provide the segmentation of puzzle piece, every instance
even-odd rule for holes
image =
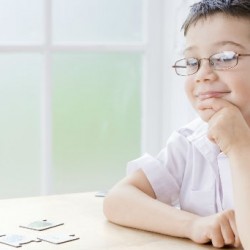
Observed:
[[[55,244],[59,244],[64,243],[75,240],[79,239],[79,237],[77,237],[73,234],[70,235],[66,234],[55,234],[51,235],[45,235],[37,238],[43,241],[45,241]]]
[[[48,221],[45,219],[46,220],[35,221],[30,223],[26,225],[20,225],[20,227],[34,230],[40,231],[55,227],[65,224],[63,223],[56,223]]]
[[[14,234],[7,234],[7,235],[0,237],[0,243],[1,243],[16,247],[20,247],[24,244],[26,244],[32,242],[38,242],[42,241],[36,238],[27,237],[22,235]]]
[[[108,192],[109,191],[99,191],[95,193],[95,197],[106,197]]]

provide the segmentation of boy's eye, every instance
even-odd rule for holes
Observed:
[[[235,60],[236,60],[236,58],[235,53],[230,51],[226,51],[226,52],[219,53],[214,55],[210,58],[211,64],[215,65],[216,64],[220,64],[229,63]]]
[[[220,58],[220,60],[225,62],[233,60],[235,58],[231,57],[224,56]]]
[[[190,68],[191,66],[191,68],[199,66],[198,65],[198,60],[194,58],[190,58],[186,59],[186,66]]]

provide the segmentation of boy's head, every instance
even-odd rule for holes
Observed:
[[[221,13],[227,15],[228,17],[247,18],[250,20],[250,1],[248,0],[203,0],[199,2],[192,5],[189,14],[182,27],[184,31],[184,35],[186,35],[188,30],[191,25],[195,25],[196,22],[202,19],[206,19],[206,18],[215,14]]]
[[[185,34],[186,42],[183,59],[178,60],[175,64],[176,73],[185,76],[185,89],[188,97],[193,107],[204,121],[208,121],[215,112],[211,107],[204,107],[204,104],[208,101],[218,102],[222,99],[226,103],[235,105],[239,109],[250,127],[250,30],[250,0],[202,0],[191,7],[190,13],[183,26]]]

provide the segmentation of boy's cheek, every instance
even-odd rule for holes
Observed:
[[[194,82],[192,81],[190,76],[188,77],[187,75],[187,78],[185,80],[184,85],[185,83],[184,87],[186,94],[189,95],[191,94],[195,86]]]
[[[187,97],[189,101],[193,106],[196,110],[195,106],[196,104],[196,99],[193,93],[193,88],[192,90],[191,86],[186,83],[185,86],[185,92]]]

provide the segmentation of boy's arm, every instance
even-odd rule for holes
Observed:
[[[237,228],[239,232],[240,238],[245,249],[250,249],[250,241],[249,237],[250,225],[250,128],[242,114],[238,108],[225,100],[215,98],[215,99],[206,100],[201,106],[210,109],[212,115],[209,121],[209,128],[208,137],[217,144],[220,148],[229,158],[231,170],[232,172],[234,199]]]
[[[229,155],[231,165],[233,180],[233,185],[234,197],[236,220],[238,229],[241,241],[245,249],[250,249],[250,241],[249,237],[250,225],[250,146],[245,145],[244,147],[239,147],[230,152]],[[249,140],[250,143],[250,137]]]
[[[201,217],[170,206],[155,199],[155,194],[150,184],[142,170],[138,170],[137,172],[119,182],[109,193],[104,202],[104,213],[109,220],[115,223],[125,226],[144,230],[163,234],[177,237],[188,238],[197,243],[203,244],[211,241],[215,247],[220,247],[231,244],[232,245],[239,246],[240,244],[235,224],[234,213],[231,211],[226,211],[222,213],[206,217]]]
[[[188,233],[190,229],[190,222],[197,216],[180,210],[156,200],[154,192],[150,184],[142,170],[138,170],[132,175],[127,177],[114,186],[104,201],[104,213],[109,220],[113,222],[121,225],[169,235],[188,238]]]

